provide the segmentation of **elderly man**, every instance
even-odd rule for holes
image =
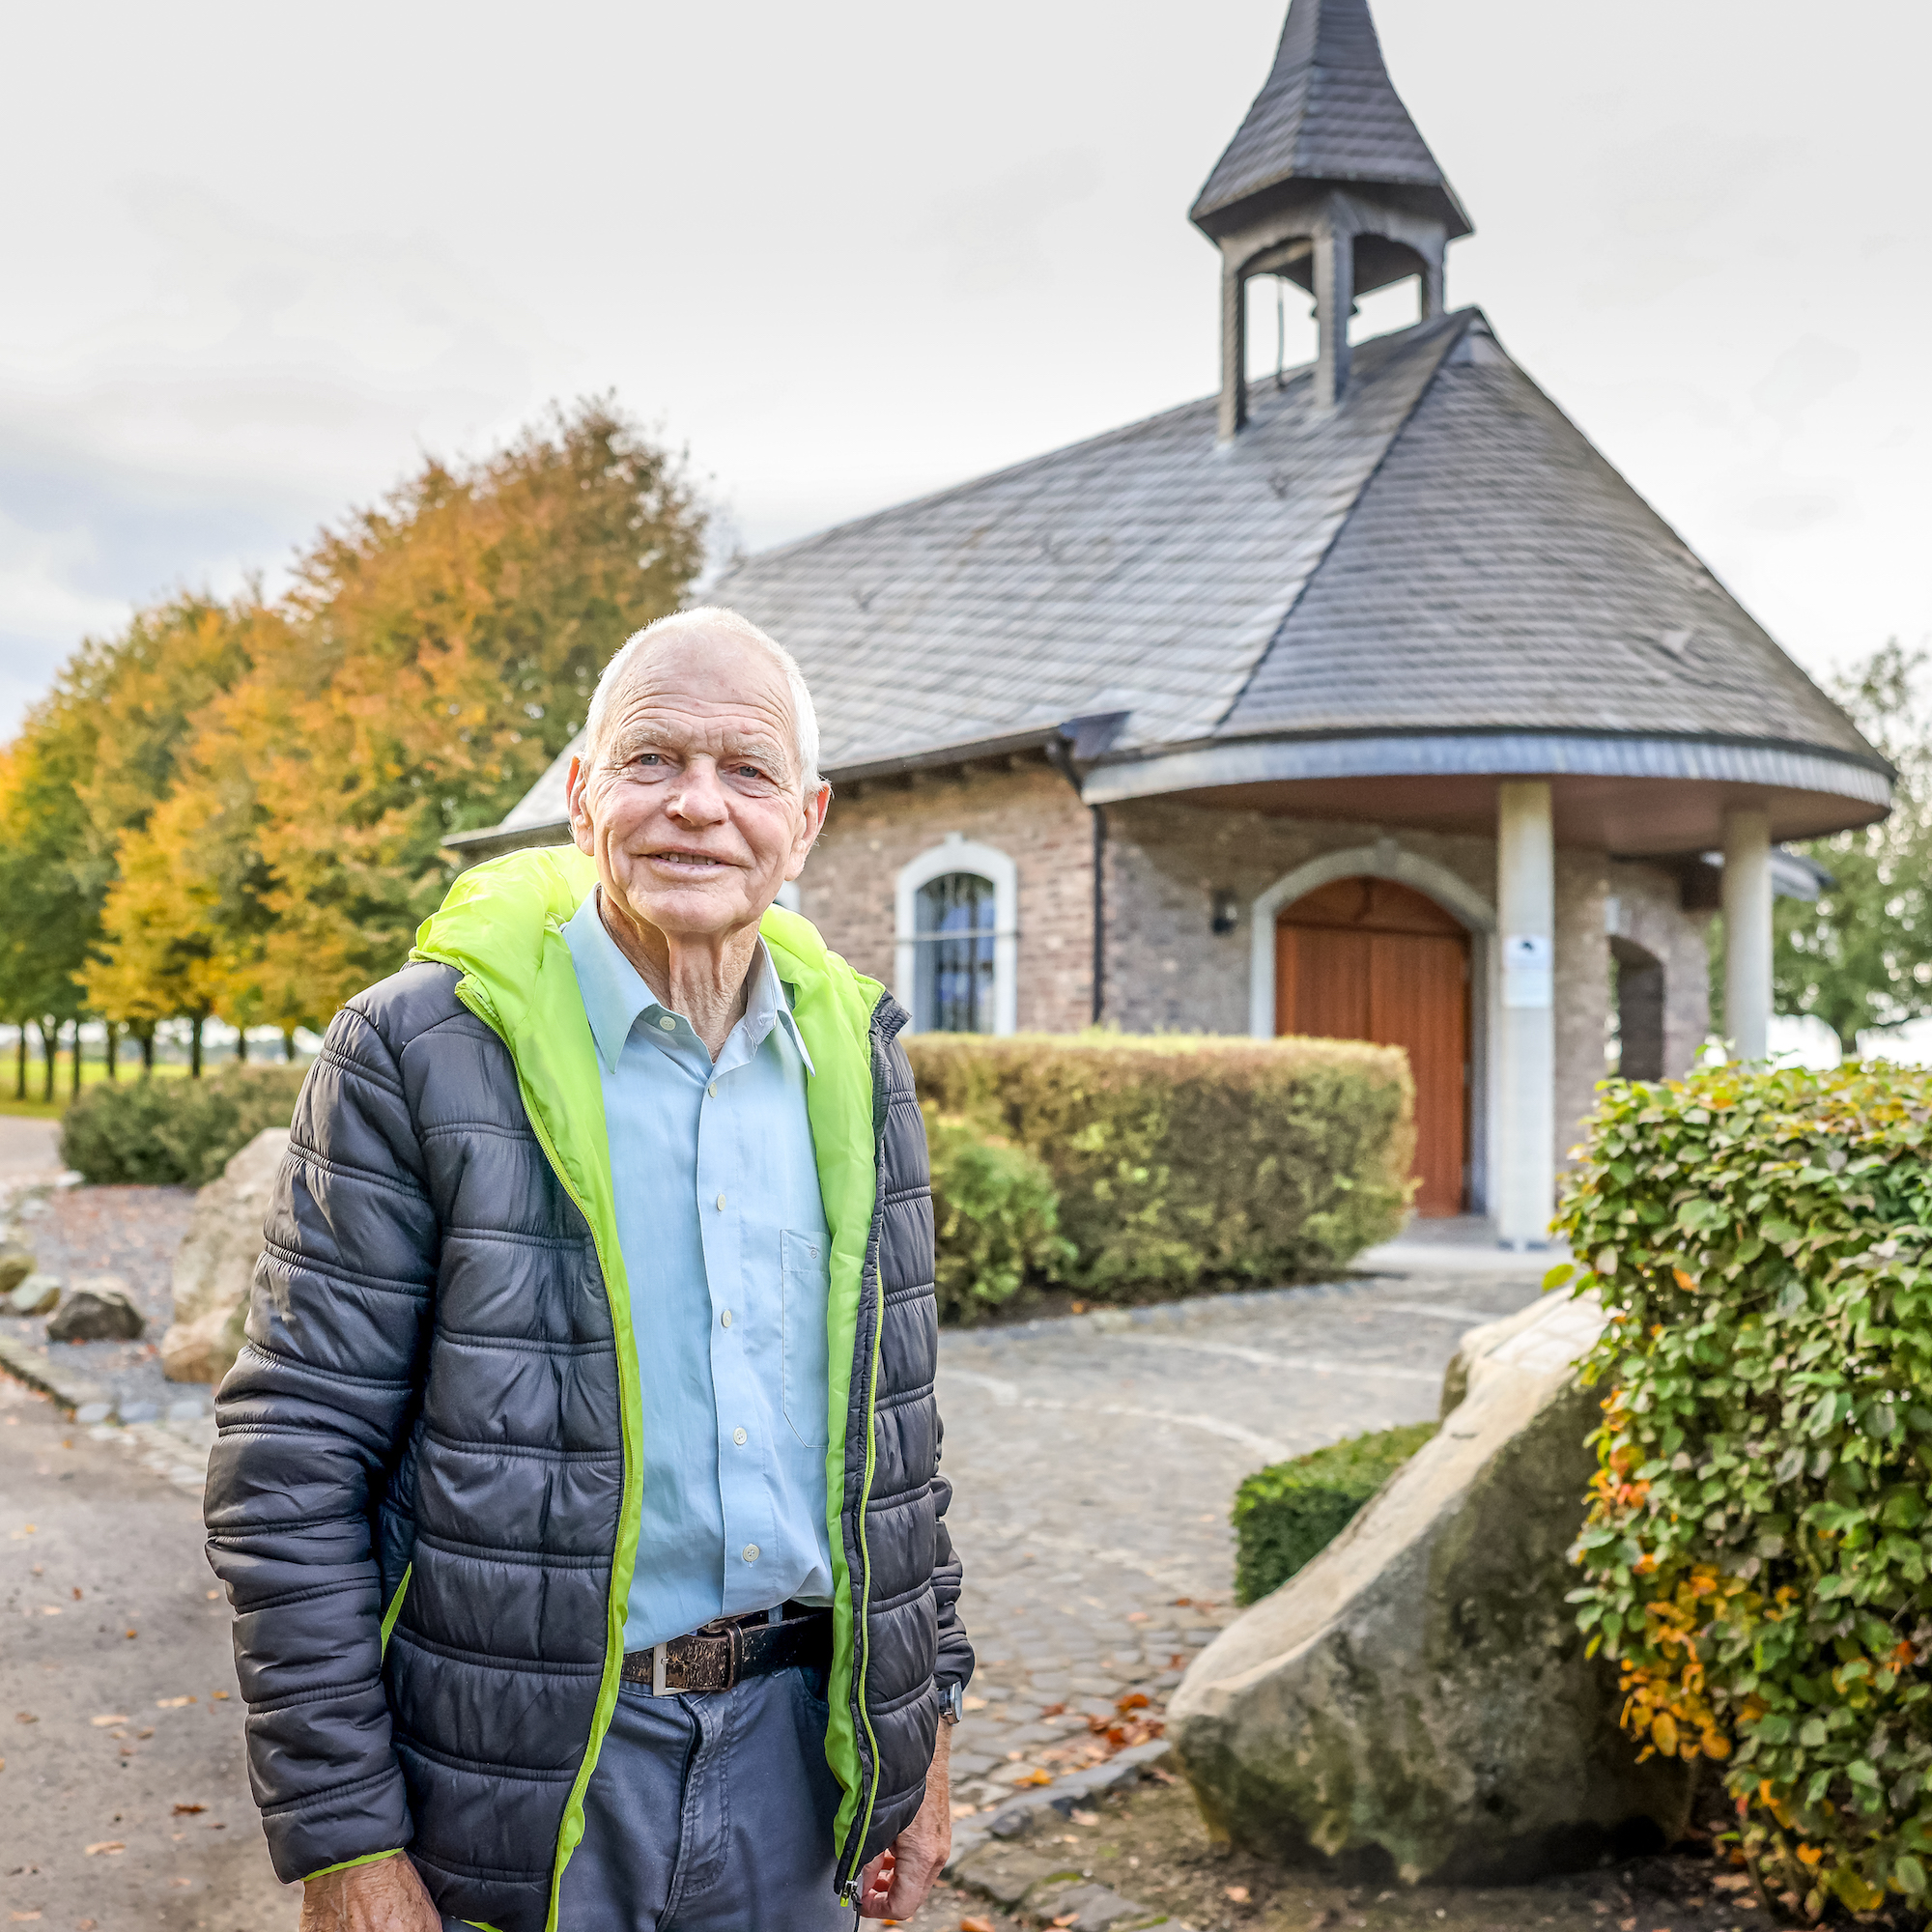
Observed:
[[[923,1125],[897,1033],[906,1015],[774,899],[804,864],[828,807],[810,696],[791,657],[733,612],[699,610],[660,621],[626,643],[600,681],[567,795],[578,853],[522,852],[466,873],[420,933],[412,963],[339,1013],[303,1091],[268,1223],[243,1353],[222,1387],[206,1506],[212,1560],[231,1596],[254,1787],[277,1872],[305,1882],[302,1927],[427,1932],[467,1922],[511,1932],[800,1932],[917,1910],[950,1844],[945,1738],[972,1667],[938,1474],[932,1225]]]

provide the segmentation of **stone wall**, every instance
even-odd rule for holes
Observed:
[[[903,781],[868,783],[835,799],[823,832],[800,880],[801,911],[817,925],[831,948],[891,988],[895,982],[895,879],[901,867],[953,832],[1005,852],[1017,866],[1019,947],[1017,1024],[1022,1031],[1070,1032],[1088,1025],[1092,1015],[1092,816],[1064,777],[1040,760],[996,771],[939,774],[909,787]]]
[[[1296,867],[1326,853],[1387,842],[1448,872],[1493,907],[1496,853],[1492,838],[1391,829],[1367,822],[1305,820],[1147,799],[1106,808],[1104,1020],[1127,1032],[1248,1032],[1254,900]],[[838,800],[801,883],[802,908],[839,952],[891,986],[895,980],[895,882],[900,867],[952,832],[1006,852],[1017,865],[1019,888],[1018,1023],[1022,1030],[1077,1031],[1092,1016],[1092,815],[1063,777],[1039,761],[1010,767],[867,784]],[[1612,934],[1636,942],[1664,963],[1666,1073],[1684,1072],[1703,1041],[1709,1014],[1702,916],[1683,913],[1671,872],[1566,845],[1556,851],[1555,1157],[1565,1164],[1605,1071]],[[1212,931],[1216,895],[1227,895],[1237,913],[1232,930]],[[1479,1052],[1489,1030],[1483,1013],[1472,1013],[1472,1041]],[[1472,1152],[1486,1142],[1481,1119],[1471,1121]],[[1479,1097],[1489,1086],[1481,1066],[1472,1070]]]

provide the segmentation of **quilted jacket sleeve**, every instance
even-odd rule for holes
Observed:
[[[235,1608],[234,1639],[253,1786],[276,1872],[285,1882],[407,1844],[412,1832],[382,1676],[383,1600],[376,1551],[376,1509],[412,1420],[440,1241],[398,1057],[368,1012],[352,1006],[337,1015],[303,1090],[267,1219],[242,1356],[220,1387],[205,1507],[210,1559]]]
[[[943,1692],[955,1683],[963,1690],[970,1681],[975,1665],[975,1654],[957,1608],[962,1580],[962,1563],[952,1548],[945,1517],[952,1495],[951,1484],[943,1477],[935,1477],[934,1487],[937,1520],[935,1527],[935,1562],[933,1579],[938,1624],[938,1644],[934,1677]]]

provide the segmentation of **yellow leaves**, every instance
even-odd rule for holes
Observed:
[[[1700,1285],[1697,1278],[1681,1268],[1673,1268],[1672,1273],[1676,1285],[1686,1293],[1696,1293]]]
[[[1808,1844],[1801,1844],[1797,1849],[1796,1855],[1800,1861],[1808,1868],[1815,1868],[1821,1861],[1824,1856],[1822,1848]]]
[[[1651,1740],[1656,1748],[1666,1755],[1676,1755],[1678,1748],[1678,1737],[1675,1719],[1667,1710],[1657,1714],[1653,1720],[1651,1728]]]

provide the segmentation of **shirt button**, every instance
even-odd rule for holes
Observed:
[[[746,1430],[741,1427],[734,1430],[733,1435],[733,1442],[741,1447],[748,1441],[748,1435]]]
[[[672,1015],[665,1015],[660,1017],[658,1024],[663,1031],[669,1032],[675,1031],[676,1021]]]
[[[749,1564],[756,1561],[760,1553],[758,1546],[754,1544],[747,1544],[742,1552],[743,1560]]]
[[[717,1196],[716,1205],[718,1210],[723,1211],[725,1207],[725,1195],[722,1192]]]
[[[710,1097],[716,1097],[718,1093],[717,1082],[710,1082],[707,1088],[707,1093]]]
[[[727,1308],[722,1312],[721,1319],[722,1325],[728,1328],[732,1322],[732,1312]]]

